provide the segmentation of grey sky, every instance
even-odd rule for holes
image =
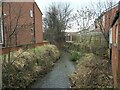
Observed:
[[[91,5],[91,3],[97,3],[98,1],[102,2],[103,1],[105,2],[105,0],[39,0],[35,0],[41,10],[43,14],[43,18],[45,14],[45,11],[47,10],[44,10],[48,7],[49,7],[50,4],[54,2],[57,3],[62,2],[66,3],[70,3],[72,9],[75,11],[78,9],[78,10],[82,7]],[[76,31],[77,30],[76,27],[77,29],[76,23],[75,25],[73,21],[73,26],[71,30],[72,31]],[[117,3],[119,0],[112,0],[112,1]],[[107,0],[107,1],[108,1],[109,0]],[[69,31],[69,30],[68,29],[68,31]]]
[[[66,2],[71,4],[71,8],[75,9],[73,10],[78,9],[84,6],[90,5],[91,2],[94,2],[95,3],[99,1],[106,1],[104,0],[35,0],[38,5],[43,13],[44,15],[45,9],[53,2],[57,2],[55,3],[61,2],[65,2],[66,4]],[[111,1],[117,2],[120,0],[113,0]]]
[[[66,2],[71,4],[71,8],[75,9],[79,8],[84,5],[86,4],[87,5],[89,3],[88,0],[35,0],[43,13],[44,13],[46,8],[53,2],[57,2],[55,3],[61,2],[65,2],[66,4]]]

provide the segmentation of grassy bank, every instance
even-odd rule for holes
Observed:
[[[70,76],[71,86],[73,88],[112,88],[113,86],[113,81],[112,72],[109,62],[108,64],[108,60],[106,60],[97,56],[92,53],[86,53],[88,54],[84,54],[79,60],[77,60],[76,70],[75,73],[74,73]]]
[[[59,58],[60,54],[59,51],[56,46],[52,45],[46,45],[38,47],[37,47],[34,49],[22,50],[21,48],[19,51],[13,52],[11,54],[11,61],[8,62],[7,57],[8,59],[7,55],[2,55],[7,59],[3,59],[3,76],[2,74],[3,82],[3,88],[20,88],[20,87],[24,88],[29,85],[31,85],[29,84],[33,82],[39,77],[40,77],[50,70],[53,65],[54,65],[55,61]]]

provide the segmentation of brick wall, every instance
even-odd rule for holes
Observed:
[[[4,42],[5,46],[11,46],[22,45],[35,43],[34,42],[36,39],[36,43],[42,43],[43,36],[42,33],[42,14],[40,10],[35,2],[14,2],[10,3],[4,3],[4,9],[3,7],[4,17]],[[15,29],[15,31],[11,37],[11,39],[10,39],[9,35],[10,37],[10,32],[13,32],[14,31]],[[31,17],[31,13],[30,15],[31,12],[33,17]],[[11,18],[10,16],[11,14]],[[34,30],[35,28],[35,32]]]
[[[115,6],[115,7],[111,9],[106,12],[105,12],[104,16],[105,14],[105,25],[104,23],[105,27],[104,25],[105,31],[106,32],[108,32],[110,27],[111,27],[112,22],[117,10],[118,10],[118,6]]]
[[[36,43],[41,43],[43,41],[43,37],[42,26],[42,13],[38,7],[36,3],[35,4],[35,33]]]
[[[102,27],[104,31],[104,32],[108,32],[111,26],[112,22],[117,10],[118,10],[118,5],[115,6],[110,9],[103,12],[98,18],[97,20],[96,18],[96,24],[97,28],[96,28],[99,32],[100,30],[100,25],[97,23],[101,21],[99,20],[102,20],[102,23],[103,27]],[[101,23],[100,22],[100,24],[101,24]]]
[[[114,80],[114,86],[117,86],[117,79],[118,77],[117,75],[118,71],[117,73],[118,67],[118,50],[116,42],[115,44],[116,40],[116,29],[118,24],[118,20],[112,28],[112,68]]]
[[[20,49],[23,49],[34,48],[38,46],[41,46],[49,44],[49,42],[43,42],[41,43],[29,44],[18,46],[12,47],[2,48],[2,46],[0,46],[0,54],[6,54],[10,51],[8,50],[12,51],[10,52],[17,51]]]
[[[114,86],[116,87],[120,87],[120,17],[115,23],[113,27],[112,28],[112,68],[114,80]]]

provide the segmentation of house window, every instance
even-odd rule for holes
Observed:
[[[3,30],[2,23],[2,19],[0,17],[0,44],[3,44]]]
[[[103,22],[105,22],[105,15],[103,15]]]
[[[105,25],[105,15],[103,15],[103,22],[102,23],[104,27]]]
[[[116,29],[115,33],[116,37],[115,35],[115,41],[117,42],[115,42],[117,45],[118,41],[118,26],[116,26],[116,27],[115,31]]]
[[[31,18],[32,16],[33,18],[33,11],[31,9],[29,13]]]
[[[109,43],[112,44],[112,27],[109,32]]]

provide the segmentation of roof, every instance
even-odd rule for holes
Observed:
[[[114,18],[112,22],[111,27],[113,27],[119,17],[120,12],[118,11],[117,11]]]
[[[115,4],[103,11],[100,15],[101,16],[97,16],[99,17],[95,20],[99,19],[106,13],[114,8],[118,7],[119,3],[118,3],[116,4]],[[119,2],[120,2],[120,1],[119,0]]]
[[[120,15],[120,0],[118,6],[118,11],[116,11],[116,13],[114,17],[111,25],[112,28],[118,19]]]
[[[35,1],[35,4],[41,13],[43,16],[43,14],[38,6],[38,5]]]

